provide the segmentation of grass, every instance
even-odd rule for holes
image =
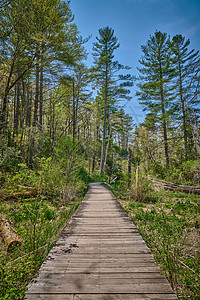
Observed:
[[[4,300],[19,299],[23,299],[26,287],[35,274],[46,257],[51,248],[55,245],[61,231],[70,217],[80,204],[80,199],[75,199],[70,202],[64,202],[59,199],[52,200],[41,195],[37,197],[26,199],[21,198],[16,201],[8,201],[0,199],[0,211],[7,219],[23,241],[22,245],[15,248],[11,252],[6,252],[2,239],[0,242],[0,275],[1,279],[0,286],[0,299]]]
[[[135,200],[121,199],[120,202],[129,215],[132,221],[134,222],[146,243],[151,250],[157,262],[160,266],[168,280],[180,299],[200,299],[200,251],[200,196],[186,194],[161,191],[151,191],[151,197],[144,197],[145,202]]]

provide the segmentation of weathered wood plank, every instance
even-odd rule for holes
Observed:
[[[53,273],[47,272],[43,272],[33,281],[37,281],[41,279],[46,279],[53,280],[51,279],[60,280],[66,280],[66,282],[74,281],[79,280],[85,280],[88,282],[91,280],[96,279],[107,282],[107,279],[113,280],[111,279],[118,279],[123,281],[127,283],[127,279],[131,279],[131,282],[136,283],[140,283],[141,279],[141,283],[156,282],[163,282],[167,283],[167,281],[165,277],[164,276],[160,276],[160,273],[110,273],[104,274],[106,273],[100,274],[79,274],[57,273],[51,272]]]
[[[118,294],[114,293],[116,294],[29,294],[29,296],[24,298],[26,299],[24,300],[139,300],[154,299],[163,300],[161,299],[172,300],[177,299],[174,293],[170,294],[143,294],[145,293],[137,294],[132,294],[134,293],[128,294]]]
[[[88,293],[89,290],[91,294],[92,293],[100,294],[105,293],[132,293],[136,294],[145,293],[171,293],[171,288],[170,290],[169,284],[158,283],[148,284],[150,283],[130,284],[111,284],[109,283],[100,285],[100,283],[94,284],[89,284],[81,285],[81,283],[77,281],[76,285],[70,285],[65,281],[61,283],[57,286],[55,282],[51,284],[46,282],[41,281],[34,283],[34,285],[29,287],[30,293],[58,293],[58,294],[63,293],[63,294],[70,293]]]

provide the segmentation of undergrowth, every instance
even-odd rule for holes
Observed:
[[[61,231],[69,218],[81,202],[79,200],[75,200],[70,203],[61,203],[55,199],[54,201],[49,200],[42,197],[27,199],[22,199],[16,202],[12,201],[1,201],[0,204],[1,213],[4,214],[23,241],[21,245],[14,248],[7,253],[2,242],[0,244],[0,278],[1,276],[0,291],[1,299],[23,299],[26,286],[37,271],[47,255],[49,251],[53,246],[57,240]]]
[[[52,157],[35,158],[35,164],[34,168],[30,168],[23,162],[17,160],[13,160],[17,165],[10,163],[9,170],[3,168],[0,174],[0,179],[2,186],[0,193],[0,213],[10,224],[11,228],[16,231],[23,243],[7,252],[3,242],[0,236],[0,299],[5,300],[18,300],[23,299],[26,287],[37,271],[51,249],[55,244],[60,234],[73,212],[77,209],[87,190],[87,184],[90,180],[90,178],[84,164],[84,160],[79,154],[79,147],[72,141],[66,138],[61,144]]]
[[[172,287],[175,291],[180,299],[199,299],[200,293],[200,287],[199,283],[200,279],[200,208],[199,196],[184,194],[177,192],[155,191],[151,188],[142,193],[140,198],[134,197],[134,195],[130,198],[127,190],[121,191],[122,198],[118,192],[120,184],[115,182],[114,192],[122,205],[129,215],[131,219],[135,224],[154,256],[162,271],[168,279]]]

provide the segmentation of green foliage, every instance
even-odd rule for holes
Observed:
[[[89,182],[90,179],[88,175],[86,170],[84,157],[80,155],[80,147],[72,137],[68,136],[67,138],[60,141],[60,142],[55,149],[54,162],[58,162],[62,170],[62,174],[61,177],[66,187],[73,187],[73,189],[76,193],[78,192],[83,193],[85,185]]]
[[[88,173],[85,167],[83,166],[82,165],[77,173],[78,178],[83,182],[86,184],[87,184],[92,181],[91,178],[91,177]]]
[[[1,299],[23,299],[26,286],[35,274],[46,257],[49,251],[59,236],[62,229],[66,222],[79,205],[80,203],[80,199],[73,201],[69,204],[64,203],[58,199],[47,200],[43,196],[25,200],[22,202],[8,202],[0,201],[0,210],[12,224],[23,241],[22,245],[15,248],[10,252],[6,254],[3,245],[0,243],[0,276],[1,274],[0,291]]]
[[[147,244],[150,248],[165,274],[178,295],[182,299],[197,299],[200,292],[199,285],[199,261],[200,257],[199,248],[199,220],[200,210],[199,197],[194,195],[187,195],[179,193],[165,192],[157,192],[157,201],[154,203],[135,202],[131,201],[120,201],[126,211],[130,214],[133,221],[137,226]]]
[[[138,187],[138,191],[136,195],[136,177],[134,172],[134,175],[132,177],[132,183],[130,193],[130,199],[134,200],[135,201],[150,203],[154,203],[158,201],[158,196],[155,192],[152,184],[147,178],[147,176],[145,172],[140,167]]]
[[[109,178],[107,174],[103,173],[105,174],[103,174],[96,173],[92,175],[91,178],[91,182],[108,182]]]
[[[184,184],[193,185],[199,185],[200,183],[200,161],[198,160],[191,160],[193,161],[188,161],[184,162],[177,167],[175,168],[171,168],[171,170],[169,170],[168,176],[166,176],[170,181],[180,184],[180,183]]]
[[[55,153],[52,157],[44,158],[46,157],[37,158],[37,169],[33,170],[29,169],[24,163],[18,165],[19,171],[15,172],[15,174],[12,178],[13,185],[14,184],[31,186],[36,188],[39,194],[44,194],[50,197],[56,197],[60,196],[68,202],[78,194],[82,195],[85,191],[85,187],[90,181],[90,177],[86,171],[85,162],[84,158],[80,154],[80,148],[70,136],[68,138],[61,140],[59,144],[55,149]]]
[[[199,92],[199,85],[196,80],[199,76],[199,51],[190,50],[190,40],[179,34],[171,38],[168,34],[157,31],[150,36],[146,44],[142,46],[143,55],[139,61],[140,64],[138,82],[138,89],[137,94],[141,103],[147,112],[144,122],[136,132],[135,146],[139,151],[137,158],[141,161],[145,161],[146,167],[148,171],[152,171],[163,178],[167,177],[167,173],[169,168],[179,167],[182,162],[187,160],[198,159],[199,155],[198,147],[199,141],[199,100],[198,96]]]
[[[19,164],[22,163],[23,160],[21,154],[19,150],[12,147],[7,147],[7,149],[1,149],[0,154],[0,168],[5,171],[10,172],[14,172],[18,170],[19,170]]]
[[[2,192],[11,195],[16,192],[21,193],[28,191],[33,191],[33,195],[26,199],[20,196],[16,202],[0,200],[0,210],[14,227],[23,241],[22,245],[13,249],[10,253],[5,254],[4,246],[0,243],[0,254],[1,274],[0,293],[3,299],[23,299],[26,285],[36,273],[47,254],[58,238],[63,227],[72,214],[78,207],[86,191],[86,184],[90,181],[90,177],[86,171],[85,160],[78,144],[70,137],[60,140],[52,157],[47,158],[43,157],[35,159],[36,164],[34,169],[29,169],[25,163],[18,163],[16,171],[14,175],[4,176],[5,183]]]
[[[15,261],[9,261],[9,257],[3,253],[1,251],[0,256],[0,261],[1,267],[0,272],[1,278],[0,291],[1,299],[4,300],[9,300],[14,299],[18,300],[23,299],[25,290],[25,285],[28,279],[29,281],[34,271],[34,259],[33,255],[30,255],[26,257],[20,257]]]
[[[92,69],[91,70],[93,81],[94,86],[99,88],[98,93],[99,106],[100,110],[103,108],[102,113],[99,114],[99,116],[103,121],[102,147],[101,156],[100,173],[103,174],[104,172],[104,168],[106,148],[106,130],[108,118],[109,115],[116,113],[117,109],[116,106],[116,102],[123,99],[129,100],[132,98],[129,96],[130,90],[126,88],[132,86],[133,82],[133,78],[130,74],[124,75],[118,75],[119,71],[124,70],[128,70],[129,68],[123,66],[116,61],[114,61],[114,54],[115,50],[119,47],[118,39],[114,34],[114,30],[108,26],[103,28],[99,29],[99,37],[97,37],[97,41],[93,44],[93,56],[94,60]],[[111,131],[111,123],[110,125],[110,133]],[[122,81],[121,84],[118,82]],[[124,113],[123,108],[122,111]]]
[[[15,172],[15,174],[12,178],[13,183],[21,184],[30,185],[33,183],[35,175],[36,175],[34,171],[29,169],[28,168],[25,163],[20,163],[22,164],[18,164],[18,168],[19,170]]]

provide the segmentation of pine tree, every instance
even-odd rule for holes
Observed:
[[[12,1],[7,5],[2,6],[0,9],[1,18],[0,23],[0,64],[1,74],[4,79],[2,87],[2,96],[1,94],[2,101],[2,105],[0,115],[0,134],[7,126],[8,104],[8,97],[11,90],[24,75],[33,67],[34,63],[34,54],[31,47],[29,17],[29,13],[26,9],[28,2],[27,0],[15,0],[17,1]]]
[[[174,56],[174,64],[176,67],[176,75],[177,97],[178,95],[177,104],[177,108],[179,112],[181,107],[181,117],[183,133],[185,152],[185,158],[187,161],[188,153],[188,133],[187,124],[186,101],[186,95],[190,79],[195,73],[199,66],[198,59],[199,61],[199,51],[196,51],[193,49],[189,51],[190,40],[189,39],[185,41],[185,37],[181,35],[175,35],[172,39],[171,45],[171,49]],[[180,113],[177,114],[180,116]]]
[[[8,98],[11,91],[20,80],[30,71],[34,70],[35,85],[34,106],[34,110],[32,123],[34,127],[39,123],[39,128],[42,129],[43,121],[43,93],[44,81],[48,76],[48,80],[53,76],[58,75],[71,65],[81,61],[86,56],[83,47],[83,40],[79,37],[79,33],[76,24],[73,23],[73,16],[69,5],[69,1],[53,0],[17,0],[9,2],[11,4],[0,7],[0,12],[2,17],[0,21],[0,74],[6,79],[3,86],[2,104],[2,108],[0,112],[0,133],[6,126],[7,122],[8,102]]]
[[[145,105],[145,110],[147,110],[151,115],[155,115],[155,118],[151,118],[151,122],[157,123],[159,128],[161,124],[165,154],[166,166],[169,166],[169,157],[168,134],[168,114],[171,107],[172,99],[172,92],[174,88],[172,81],[174,70],[172,66],[172,61],[170,49],[169,44],[170,40],[166,33],[163,33],[157,30],[154,35],[150,37],[146,44],[147,45],[142,46],[143,56],[139,61],[142,67],[138,69],[140,73],[138,85],[139,89],[137,93],[141,104]]]
[[[106,125],[108,113],[108,107],[115,104],[118,99],[128,99],[129,90],[125,88],[132,85],[132,79],[131,75],[123,76],[119,74],[117,78],[116,75],[120,70],[124,69],[128,69],[119,64],[118,62],[113,60],[114,58],[114,51],[118,49],[120,45],[117,38],[114,34],[114,30],[107,26],[107,27],[99,29],[99,36],[93,46],[93,53],[94,61],[92,71],[95,84],[99,89],[103,99],[104,105],[103,129],[102,142],[101,160],[100,169],[100,173],[103,174],[104,170],[105,155],[106,145]],[[123,82],[120,86],[118,80],[122,80]]]

